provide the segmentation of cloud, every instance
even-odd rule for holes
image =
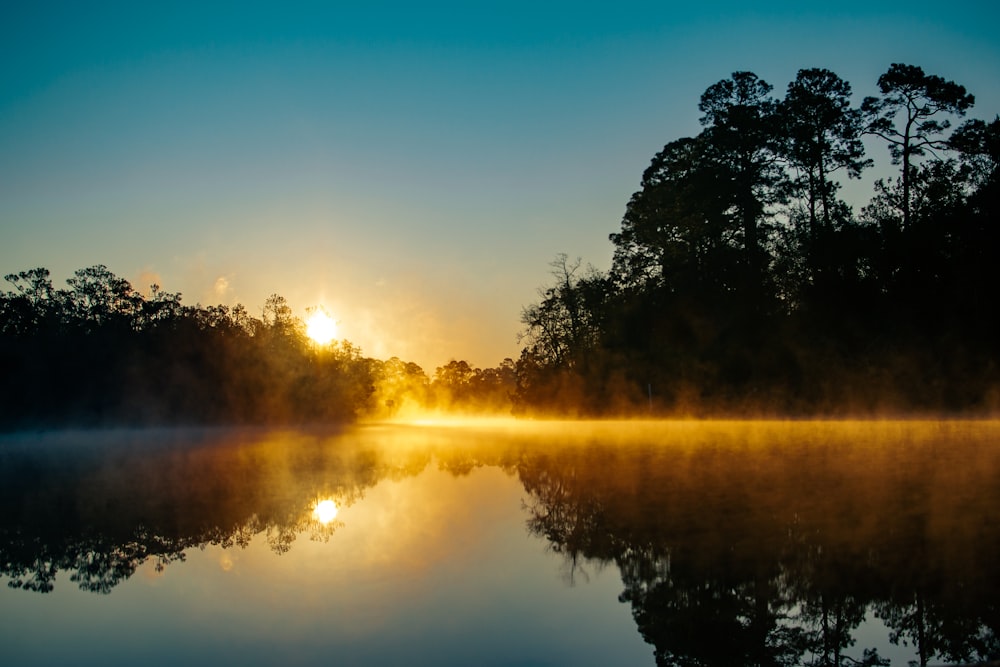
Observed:
[[[137,292],[148,296],[151,292],[151,286],[156,285],[162,287],[163,283],[162,278],[159,273],[147,267],[140,272],[137,280],[134,286]]]
[[[230,285],[228,278],[224,276],[219,276],[214,283],[214,293],[216,298],[223,299],[229,291]]]

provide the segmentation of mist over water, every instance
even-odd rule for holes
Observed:
[[[1000,620],[995,599],[1000,533],[995,520],[1000,503],[1000,421],[545,422],[425,419],[417,423],[370,424],[337,430],[185,429],[82,431],[5,435],[0,440],[0,562],[7,589],[0,593],[0,656],[12,664],[128,664],[154,649],[165,663],[182,659],[181,646],[200,646],[197,663],[237,657],[246,664],[265,664],[279,658],[317,665],[332,653],[357,663],[462,664],[489,654],[497,664],[832,664],[849,659],[867,664],[958,663],[994,657]],[[77,637],[71,645],[44,641],[44,637]]]

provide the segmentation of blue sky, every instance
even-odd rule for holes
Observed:
[[[270,293],[284,294],[300,315],[307,306],[324,305],[340,321],[341,333],[371,356],[412,359],[429,371],[455,357],[483,366],[516,354],[519,309],[533,301],[554,256],[562,251],[606,269],[613,251],[606,235],[617,230],[626,204],[651,156],[670,140],[698,133],[698,97],[707,87],[737,70],[751,70],[772,84],[778,97],[800,67],[827,67],[851,82],[858,97],[875,93],[875,79],[893,62],[909,63],[963,84],[978,98],[971,116],[992,119],[1000,110],[1000,11],[993,2],[913,3],[850,2],[824,8],[808,3],[281,3],[61,3],[37,3],[4,8],[0,22],[0,272],[9,273],[45,265],[59,284],[76,269],[101,262],[142,289],[153,280],[192,303],[242,303],[257,313]],[[873,145],[869,155],[889,170],[885,148]]]

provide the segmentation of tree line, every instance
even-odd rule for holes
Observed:
[[[102,265],[77,270],[63,289],[54,288],[48,270],[39,268],[5,276],[14,289],[0,294],[0,427],[68,423],[258,423],[336,421],[401,415],[411,408],[592,416],[631,414],[681,415],[748,414],[818,415],[899,412],[987,413],[1000,408],[1000,318],[996,306],[1000,258],[1000,120],[961,120],[975,101],[963,86],[910,65],[894,64],[877,80],[878,93],[853,105],[851,85],[827,69],[801,69],[781,100],[756,74],[741,71],[709,87],[700,98],[702,132],[670,142],[654,156],[611,239],[613,265],[606,273],[560,255],[552,264],[553,282],[539,290],[539,301],[522,310],[521,357],[484,369],[454,359],[430,376],[412,361],[370,359],[348,341],[314,346],[283,297],[272,294],[255,317],[243,306],[190,306],[154,284],[146,296]],[[883,143],[898,174],[877,180],[869,203],[856,212],[840,195],[844,180],[860,178],[873,164],[864,141]]]
[[[47,269],[39,268],[5,276],[14,289],[0,293],[0,428],[75,425],[342,423],[360,418],[391,418],[409,410],[508,411],[514,384],[514,362],[508,359],[496,368],[481,369],[456,359],[436,369],[431,377],[418,365],[394,357],[384,361],[363,356],[360,349],[344,339],[319,346],[306,337],[305,326],[281,295],[270,295],[256,317],[242,305],[185,306],[179,293],[166,292],[154,284],[146,296],[102,265],[76,270],[64,289],[55,288]]]
[[[822,414],[892,411],[982,412],[1000,408],[1000,321],[996,308],[1000,246],[998,163],[1000,159],[1000,120],[962,119],[975,101],[963,86],[910,65],[894,64],[877,81],[878,93],[854,105],[851,85],[827,69],[801,69],[779,100],[770,85],[751,72],[739,72],[708,87],[699,101],[701,133],[670,142],[653,157],[637,191],[627,203],[620,230],[609,236],[615,252],[610,270],[602,272],[560,255],[553,263],[553,282],[539,290],[540,300],[524,309],[515,409],[525,413],[552,411],[585,414],[645,411],[679,414],[753,413]],[[897,175],[876,180],[870,201],[857,212],[841,195],[843,182],[860,178],[874,163],[865,150],[873,141],[886,146]]]

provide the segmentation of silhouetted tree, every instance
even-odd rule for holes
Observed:
[[[777,138],[777,103],[769,96],[773,87],[750,72],[740,71],[708,88],[701,97],[698,109],[704,113],[700,123],[705,126],[712,158],[725,172],[725,178],[731,182],[731,200],[727,202],[740,226],[746,274],[744,288],[756,308],[761,305],[763,283],[767,266],[762,225],[772,206],[783,199],[786,177],[778,162],[780,150]]]
[[[850,221],[850,209],[835,198],[839,183],[831,179],[836,172],[843,171],[850,178],[859,178],[863,169],[871,164],[872,160],[865,160],[861,135],[863,129],[861,111],[850,106],[851,86],[828,69],[800,69],[795,81],[791,82],[779,110],[786,139],[784,152],[796,173],[792,181],[796,189],[805,199],[808,224],[804,255],[808,270],[808,279],[814,282],[821,280],[837,282],[830,274],[844,264],[843,246],[835,236],[839,228]]]
[[[87,331],[93,331],[103,326],[134,329],[137,325],[137,320],[142,300],[141,295],[135,292],[128,281],[115,275],[102,264],[79,270],[67,282],[71,289],[70,295],[75,311],[73,315],[75,320],[83,325]]]
[[[786,96],[780,107],[788,142],[786,150],[792,166],[802,171],[797,184],[805,193],[809,214],[810,232],[815,242],[818,220],[828,229],[833,227],[834,197],[838,184],[830,180],[832,174],[842,169],[851,178],[859,178],[863,169],[871,164],[872,160],[865,160],[861,134],[863,129],[861,112],[850,107],[851,87],[848,83],[829,70],[813,68],[800,70],[795,81],[789,84]]]
[[[996,181],[998,175],[997,171],[1000,166],[1000,115],[989,123],[979,119],[970,119],[954,131],[948,141],[949,147],[957,152],[970,169],[970,181],[976,188],[981,189]]]
[[[465,360],[452,360],[443,366],[436,368],[431,386],[437,395],[439,404],[443,404],[447,408],[450,404],[467,402],[471,396],[473,379],[477,371]]]
[[[963,88],[912,66],[895,64],[878,79],[881,96],[866,98],[860,110],[850,105],[851,86],[828,69],[801,69],[780,104],[771,97],[771,86],[750,72],[739,72],[709,87],[700,98],[702,133],[667,143],[642,174],[641,187],[628,201],[619,231],[609,235],[614,251],[611,271],[599,280],[562,280],[539,291],[540,301],[522,311],[524,349],[517,365],[519,407],[541,406],[557,394],[586,405],[606,405],[612,395],[648,410],[797,412],[900,409],[983,410],[998,405],[1000,314],[990,305],[998,292],[1000,201],[1000,122],[969,121],[948,137],[949,116],[962,116],[974,100]],[[898,179],[876,181],[874,197],[858,216],[837,194],[843,178],[857,178],[868,165],[861,140],[865,133],[882,137],[902,170]]]
[[[545,363],[573,368],[585,363],[587,355],[592,352],[598,343],[601,331],[604,306],[608,295],[606,278],[590,267],[580,276],[581,261],[570,262],[565,254],[561,254],[550,264],[555,283],[538,291],[542,301],[522,309],[521,321],[525,326],[521,337],[539,360]]]
[[[888,143],[893,163],[901,165],[900,183],[901,193],[899,207],[902,217],[902,230],[909,230],[912,205],[910,196],[913,173],[914,159],[930,152],[948,147],[947,139],[939,136],[950,127],[949,119],[939,120],[940,113],[961,116],[974,104],[974,96],[967,93],[963,86],[934,75],[927,75],[920,67],[895,63],[877,80],[882,97],[866,97],[861,107],[868,120],[867,132],[883,139]]]
[[[516,387],[516,374],[514,361],[505,358],[497,368],[482,368],[474,367],[464,360],[452,360],[447,364],[436,369],[433,379],[429,386],[428,394],[430,399],[424,406],[461,412],[510,414],[512,406],[511,400]]]
[[[15,290],[0,294],[0,423],[5,427],[33,424],[57,425],[63,423],[264,422],[298,420],[342,421],[352,419],[368,404],[372,386],[368,363],[352,345],[344,340],[320,352],[307,343],[302,322],[294,316],[284,298],[273,294],[262,309],[263,320],[251,317],[243,306],[184,306],[179,293],[168,293],[153,284],[147,298],[104,266],[100,265],[76,271],[67,282],[70,289],[54,289],[47,270],[40,268],[6,276]]]
[[[420,366],[412,362],[404,362],[395,356],[385,361],[372,360],[373,392],[372,396],[373,404],[368,408],[369,413],[378,416],[393,416],[402,408],[429,408],[429,394],[430,380]]]
[[[627,205],[620,232],[609,235],[614,246],[613,277],[626,288],[663,289],[673,293],[694,291],[706,298],[709,293],[717,295],[737,288],[740,275],[734,275],[733,267],[738,263],[739,248],[734,239],[739,229],[734,229],[729,212],[734,193],[728,186],[727,173],[712,157],[708,134],[704,133],[696,138],[681,139],[666,145],[654,158],[643,174],[642,189],[634,194]]]

